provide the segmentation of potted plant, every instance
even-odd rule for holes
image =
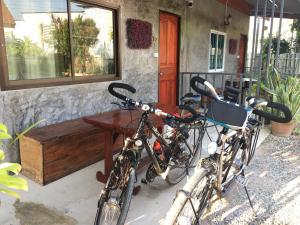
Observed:
[[[271,68],[270,72],[267,76],[266,82],[262,86],[263,90],[270,94],[272,101],[284,104],[291,110],[293,118],[291,122],[286,124],[282,123],[278,123],[273,121],[271,123],[272,134],[279,136],[290,136],[299,121],[300,101],[300,78],[296,76],[289,76],[283,77],[275,68]],[[280,112],[272,112],[277,114]]]

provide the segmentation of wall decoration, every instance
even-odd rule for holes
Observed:
[[[229,54],[235,55],[237,51],[237,40],[235,39],[230,39],[229,42]]]
[[[152,24],[148,22],[135,19],[128,19],[126,23],[127,27],[127,37],[128,41],[127,44],[129,48],[134,49],[147,49],[151,47],[152,43]]]

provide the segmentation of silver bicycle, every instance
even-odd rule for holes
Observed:
[[[201,217],[211,205],[211,199],[216,194],[221,197],[222,193],[226,191],[234,180],[238,180],[244,187],[252,208],[253,208],[245,183],[245,179],[244,174],[245,168],[250,162],[254,154],[261,126],[261,122],[257,119],[255,115],[267,118],[271,120],[283,123],[291,120],[291,112],[287,107],[281,104],[251,97],[246,98],[247,107],[243,107],[233,103],[224,101],[217,95],[215,90],[211,84],[200,77],[194,77],[191,81],[191,85],[194,90],[199,93],[211,97],[213,100],[209,106],[206,115],[206,119],[211,122],[222,127],[222,131],[219,133],[217,141],[209,143],[207,151],[208,156],[199,160],[193,175],[189,179],[182,189],[178,191],[175,199],[165,218],[159,223],[162,225],[194,225],[201,224]],[[262,107],[268,107],[281,112],[281,116],[277,116],[258,109]],[[198,83],[206,86],[209,91],[205,91],[204,89],[199,87]]]

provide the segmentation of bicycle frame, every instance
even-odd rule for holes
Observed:
[[[137,158],[136,156],[136,162],[133,162],[137,165],[139,163],[143,147],[145,147],[146,151],[152,162],[157,173],[158,174],[164,179],[166,179],[166,175],[167,176],[170,169],[170,168],[169,164],[168,167],[165,171],[161,167],[156,157],[154,152],[149,143],[148,140],[146,133],[144,131],[146,126],[149,130],[155,137],[167,150],[172,151],[172,150],[169,145],[165,139],[159,132],[149,119],[149,113],[147,112],[143,112],[136,131],[132,138],[126,138],[125,143],[123,150],[124,151],[131,151],[131,148],[129,148],[130,143],[136,143],[139,139],[142,143],[142,145],[134,149],[139,149],[139,153]],[[193,152],[192,151],[188,143],[185,140],[185,143],[191,154]]]
[[[228,175],[229,170],[231,167],[238,151],[242,146],[247,134],[246,132],[254,132],[250,136],[250,140],[249,145],[244,149],[246,158],[245,163],[238,173],[234,175],[235,177],[240,175],[248,165],[254,154],[258,138],[260,131],[261,124],[258,120],[257,123],[250,129],[246,125],[244,129],[237,130],[233,130],[229,132],[228,128],[224,127],[220,134],[217,142],[220,148],[220,153],[217,160],[217,182],[216,189],[220,198],[222,195],[223,188],[231,183],[232,179],[225,182]],[[237,136],[232,145],[232,149],[229,151],[232,151],[232,155],[230,159],[229,158],[229,163],[228,168],[224,176],[223,174],[224,170],[223,169],[224,161],[223,161],[226,150],[227,141],[236,136]],[[247,119],[248,124],[250,113]],[[252,138],[254,133],[254,139]],[[255,130],[253,129],[258,128]]]

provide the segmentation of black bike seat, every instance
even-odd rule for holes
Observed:
[[[199,103],[201,100],[201,96],[199,95],[195,95],[192,93],[188,93],[180,99],[183,101],[181,102],[186,103]]]

